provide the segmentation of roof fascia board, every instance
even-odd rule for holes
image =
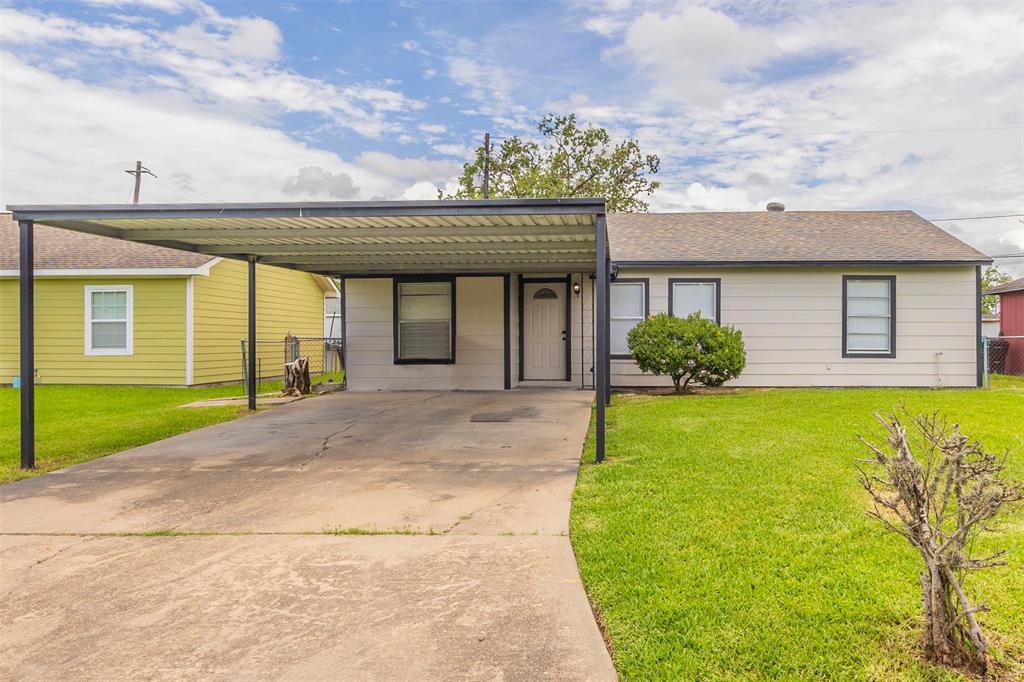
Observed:
[[[178,268],[174,267],[154,268],[37,268],[33,270],[34,277],[167,277],[190,276],[209,276],[211,268],[223,259],[215,258],[207,263],[196,268]],[[0,269],[0,277],[19,277],[19,269]]]
[[[438,274],[462,276],[499,276],[508,272],[525,273],[564,273],[588,273],[596,271],[596,265],[593,261],[581,262],[522,264],[490,264],[486,265],[466,264],[454,264],[450,267],[427,264],[385,265],[366,267],[327,266],[311,268],[301,268],[305,271],[332,277],[388,277],[393,275],[413,273],[418,274]]]
[[[426,201],[322,203],[316,202],[290,203],[212,204],[89,205],[28,205],[8,206],[15,220],[51,221],[117,219],[202,218],[347,217],[451,216],[605,214],[604,199],[500,199],[496,200],[448,200]]]
[[[877,260],[809,261],[714,261],[628,261],[612,260],[613,264],[619,267],[634,268],[721,267],[821,267],[833,266],[844,267],[854,266],[859,267],[878,266],[882,267],[893,266],[972,266],[991,263],[992,259],[982,260],[939,260],[935,261],[894,259],[881,261]]]

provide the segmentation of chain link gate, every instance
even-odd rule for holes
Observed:
[[[989,386],[989,376],[993,374],[1005,375],[1024,376],[1024,336],[995,336],[983,338],[983,353],[986,360],[984,370],[984,385]]]
[[[256,339],[256,376],[257,384],[281,381],[284,376],[284,365],[300,357],[308,357],[310,377],[315,377],[314,383],[343,383],[344,377],[342,342],[341,338],[317,337],[296,337],[290,335],[278,340],[264,339]],[[240,339],[243,386],[248,392],[248,343],[246,339]]]

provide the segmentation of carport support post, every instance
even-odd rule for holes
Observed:
[[[596,301],[597,326],[595,335],[596,347],[595,375],[596,431],[596,462],[603,462],[605,455],[605,423],[606,395],[609,382],[607,357],[609,337],[607,333],[609,322],[607,305],[609,293],[609,271],[607,263],[606,220],[604,214],[598,214],[596,218],[596,282],[597,286]]]
[[[605,385],[605,405],[611,406],[611,394],[612,390],[611,383],[610,320],[610,285],[612,269],[610,259],[606,259],[604,266],[608,281],[605,299],[605,310],[606,324],[604,329],[605,343],[605,351],[604,360],[606,380]]]
[[[248,359],[248,409],[253,412],[256,408],[256,386],[258,379],[256,375],[256,267],[256,257],[249,257],[248,262],[248,344],[249,348]]]
[[[24,469],[35,468],[35,447],[34,438],[35,432],[34,409],[34,297],[33,220],[23,220],[19,222],[20,234],[20,373],[20,466]]]

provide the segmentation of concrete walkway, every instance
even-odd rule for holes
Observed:
[[[591,393],[526,390],[490,393],[341,393],[292,404],[0,488],[0,679],[535,680],[613,680],[615,674],[580,583],[566,531],[570,497],[590,413]]]

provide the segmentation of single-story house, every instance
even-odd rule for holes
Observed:
[[[742,331],[747,351],[747,368],[730,386],[975,386],[978,382],[978,265],[990,262],[986,256],[912,212],[768,212],[608,214],[607,229],[613,273],[610,296],[611,383],[613,387],[670,386],[670,379],[641,373],[629,355],[625,334],[645,316],[664,311],[683,317],[695,311]],[[424,388],[502,389],[502,283],[499,276],[410,276],[398,273],[344,278],[344,291],[347,382],[352,390]],[[509,264],[515,283],[511,304],[513,384],[560,381],[584,388],[593,387],[593,277],[577,272],[519,273]]]
[[[40,383],[170,385],[187,386],[242,380],[241,339],[246,337],[246,263],[234,260],[39,225],[35,235],[35,278],[36,380]],[[325,296],[337,300],[337,287],[325,276],[261,265],[259,275],[258,338],[282,340],[288,331],[298,336],[320,337],[325,328]],[[8,212],[0,215],[0,384],[10,384],[19,373],[19,273],[18,227]],[[275,368],[283,361],[269,344],[259,350]]]
[[[985,295],[999,295],[1000,327],[998,332],[999,340],[989,340],[990,363],[995,364],[991,369],[1002,373],[1024,375],[1024,277],[985,290]]]
[[[595,443],[598,462],[605,453],[605,408],[613,387],[668,385],[668,378],[642,374],[630,357],[625,334],[647,315],[662,311],[684,316],[696,311],[743,331],[748,365],[735,386],[977,386],[981,384],[981,267],[992,260],[911,211],[852,212],[820,211],[718,213],[608,214],[602,198],[137,205],[62,205],[10,207],[19,225],[22,254],[30,254],[36,227],[52,226],[245,262],[250,283],[245,315],[250,339],[259,338],[254,327],[259,294],[258,263],[341,279],[342,333],[348,387],[353,390],[406,389],[511,389],[536,385],[589,389],[596,391]],[[22,328],[22,462],[34,462],[33,333]],[[26,285],[19,304],[22,321],[32,318],[34,294]],[[31,283],[35,265],[22,257],[21,282]],[[256,408],[255,388],[250,385],[249,408]]]

